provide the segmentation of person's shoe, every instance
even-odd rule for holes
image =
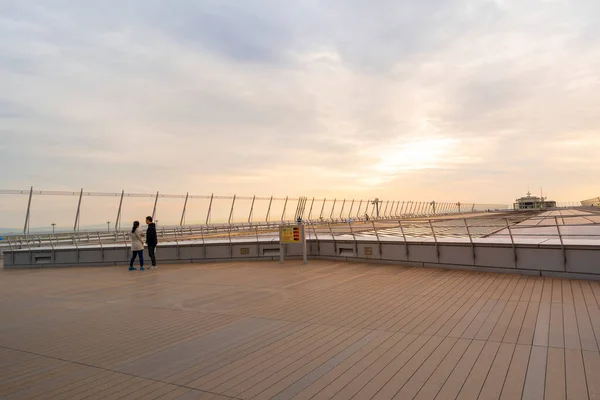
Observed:
[[[144,271],[146,269],[144,267],[140,267],[140,271]]]
[[[157,269],[157,267],[158,266],[154,265],[150,268],[155,269]]]
[[[137,269],[133,267],[129,267],[129,271],[132,271],[137,270]]]

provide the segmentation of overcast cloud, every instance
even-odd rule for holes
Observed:
[[[596,0],[378,0],[309,0],[284,2],[273,0],[167,0],[43,1],[0,1],[0,188],[26,188],[146,191],[275,195],[454,200],[506,204],[527,190],[541,187],[557,201],[579,200],[600,194],[600,24],[600,3]]]

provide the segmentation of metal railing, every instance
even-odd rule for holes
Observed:
[[[423,217],[369,220],[303,221],[309,240],[350,240],[354,241],[373,240],[380,242],[394,242],[431,241],[436,244],[467,241],[473,245],[475,241],[491,243],[526,243],[533,239],[540,244],[555,244],[552,239],[558,239],[560,245],[582,239],[588,244],[600,243],[600,214],[592,211],[572,212],[566,211],[538,212],[518,212],[492,213],[482,216],[440,217]],[[194,242],[204,243],[217,240],[231,242],[237,240],[277,241],[279,226],[294,224],[292,221],[280,223],[205,225],[170,228],[158,227],[159,242],[180,244]],[[115,232],[95,232],[12,236],[6,237],[3,245],[13,250],[25,249],[30,250],[45,248],[56,249],[61,248],[118,245],[129,246],[129,234],[125,230]]]
[[[24,209],[22,234],[27,235],[36,230],[55,233],[57,226],[59,232],[102,232],[102,226],[106,226],[105,232],[117,232],[134,220],[142,220],[148,215],[161,222],[162,226],[173,228],[204,225],[274,224],[298,219],[334,223],[339,221],[373,219],[392,219],[422,216],[443,215],[489,209],[506,209],[506,205],[488,205],[480,207],[473,203],[425,201],[405,201],[381,199],[362,199],[293,197],[225,196],[210,195],[146,193],[106,192],[88,192],[83,189],[76,191],[37,190],[33,188],[26,190],[0,190],[0,200],[8,198],[22,198],[22,203],[8,207],[0,207],[0,221],[5,224],[17,225],[14,217],[19,209]]]

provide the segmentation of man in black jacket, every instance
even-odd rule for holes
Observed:
[[[149,215],[146,219],[146,223],[148,227],[146,234],[146,242],[148,246],[148,252],[151,259],[151,264],[152,262],[151,268],[156,269],[157,267],[156,265],[155,250],[158,242],[157,237],[156,226],[153,222],[153,218]]]

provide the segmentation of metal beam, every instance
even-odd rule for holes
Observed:
[[[29,230],[30,216],[33,192],[33,185],[30,189],[28,204],[26,212],[26,216],[24,226],[23,234],[27,234]]]
[[[156,212],[157,204],[159,196],[159,192],[157,191],[155,198],[154,206],[153,208],[152,217],[153,221],[155,220],[155,216]]]
[[[252,217],[253,213],[254,204],[255,204],[256,195],[254,195],[252,201],[250,210],[248,220],[249,225],[251,222]]]
[[[116,219],[115,224],[115,231],[118,231],[119,229],[121,216],[123,200],[124,196],[124,190],[122,190]]]
[[[206,220],[205,224],[208,225],[210,220],[212,207],[214,196],[214,194],[211,194],[210,200],[209,202],[209,206],[208,208]]]
[[[182,212],[180,223],[180,226],[182,226],[184,225],[184,221],[186,212],[187,206],[188,201],[189,193],[187,193],[185,199]]]
[[[236,199],[236,195],[234,194],[231,207],[230,213],[228,221],[228,224],[231,225],[231,222],[233,215],[234,208]]]
[[[77,209],[74,223],[74,227],[73,231],[75,232],[78,230],[79,224],[80,213],[81,205],[83,194],[83,187],[80,192]]]

